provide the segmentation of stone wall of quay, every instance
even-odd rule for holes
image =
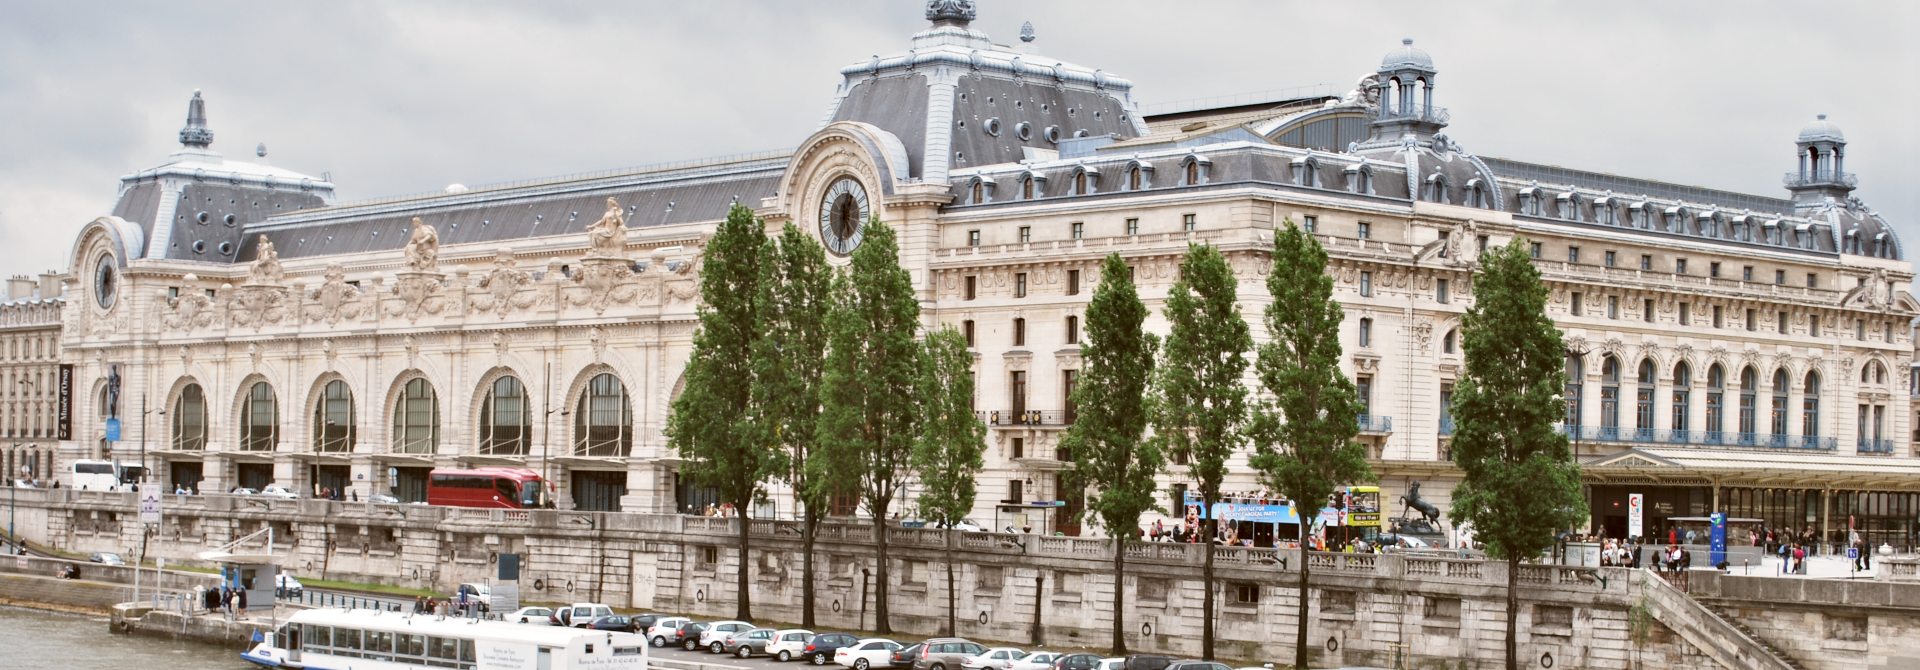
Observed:
[[[1695,582],[1692,595],[1733,615],[1761,637],[1812,670],[1920,668],[1920,590],[1920,583],[1883,581],[1787,579],[1728,575],[1711,575]]]
[[[738,520],[670,515],[466,509],[243,497],[170,495],[149,552],[188,563],[195,554],[271,526],[274,552],[297,575],[442,589],[488,578],[501,552],[523,556],[522,599],[549,602],[600,601],[616,607],[722,617],[735,613]],[[906,636],[939,634],[946,620],[946,567],[953,565],[960,635],[1028,644],[1104,647],[1110,638],[1113,612],[1124,609],[1128,647],[1185,656],[1198,654],[1203,587],[1198,546],[1149,543],[1130,547],[1122,608],[1114,604],[1110,544],[1104,540],[890,528],[892,628]],[[1307,604],[1313,613],[1310,633],[1320,664],[1396,666],[1403,655],[1411,667],[1493,667],[1503,658],[1506,564],[1428,556],[1316,554]],[[1630,633],[1636,586],[1625,570],[1522,565],[1519,580],[1521,654],[1532,662],[1586,668],[1733,666],[1702,654],[1712,640],[1691,640],[1658,622],[1637,645]],[[1278,565],[1273,551],[1225,548],[1217,552],[1219,654],[1235,660],[1287,663],[1294,634],[1298,553]],[[45,527],[21,530],[28,539],[75,551],[125,550],[139,545],[141,531],[131,494],[58,490],[25,492],[18,503],[44,509]],[[865,523],[824,524],[814,566],[819,622],[824,629],[873,629],[874,529]],[[751,521],[750,587],[757,620],[798,622],[803,578],[797,526],[788,522]]]

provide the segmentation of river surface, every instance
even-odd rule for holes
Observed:
[[[238,670],[258,667],[239,660],[239,650],[203,644],[154,638],[109,634],[106,616],[82,616],[0,607],[0,669],[91,670]]]

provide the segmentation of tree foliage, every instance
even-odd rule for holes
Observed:
[[[757,336],[753,352],[753,379],[751,393],[760,440],[784,451],[785,473],[801,513],[803,554],[802,626],[814,626],[813,544],[818,526],[826,511],[825,488],[814,484],[808,464],[812,460],[820,412],[820,387],[827,341],[825,323],[831,297],[832,271],[827,264],[823,246],[789,222],[774,241],[767,261],[761,267]]]
[[[1102,262],[1101,277],[1086,313],[1086,333],[1081,350],[1083,366],[1071,398],[1077,416],[1061,443],[1071,458],[1066,483],[1070,490],[1087,491],[1084,514],[1093,515],[1114,539],[1114,601],[1124,602],[1124,564],[1126,543],[1132,540],[1141,515],[1155,507],[1156,477],[1166,460],[1156,444],[1145,438],[1148,415],[1148,383],[1152,376],[1158,339],[1143,329],[1149,312],[1138,296],[1128,265],[1116,252]],[[1125,655],[1124,607],[1114,612],[1112,654]]]
[[[973,509],[976,499],[975,478],[984,466],[985,427],[973,410],[974,385],[972,372],[974,361],[964,336],[950,327],[943,327],[926,337],[918,394],[922,414],[920,435],[912,451],[912,466],[920,481],[917,509],[921,518],[939,528],[950,529]],[[947,634],[957,631],[956,598],[952,557],[949,552],[947,564]]]
[[[1318,241],[1289,221],[1275,237],[1271,270],[1266,282],[1272,301],[1265,310],[1265,324],[1270,341],[1260,347],[1256,368],[1259,379],[1272,400],[1258,411],[1252,467],[1258,471],[1263,483],[1292,501],[1305,527],[1311,510],[1316,510],[1342,485],[1373,478],[1363,447],[1353,441],[1361,408],[1353,382],[1340,369],[1342,350],[1339,339],[1344,312],[1332,296],[1332,278],[1326,274],[1327,256]],[[1305,669],[1308,655],[1308,578],[1310,561],[1302,560],[1298,568],[1299,590],[1294,666]]]
[[[1209,245],[1191,245],[1181,267],[1181,278],[1170,288],[1164,312],[1171,326],[1155,381],[1154,425],[1156,436],[1165,451],[1185,461],[1208,511],[1217,503],[1228,459],[1245,446],[1247,423],[1246,353],[1253,347],[1250,332],[1237,304],[1237,281],[1223,253]],[[1205,590],[1202,641],[1203,659],[1213,659],[1215,595],[1213,572],[1215,521],[1210,513],[1202,516]]]
[[[1507,667],[1518,668],[1514,620],[1518,602],[1513,588],[1519,561],[1541,555],[1553,546],[1556,533],[1587,517],[1587,505],[1581,494],[1579,469],[1570,452],[1566,436],[1554,429],[1566,410],[1561,396],[1566,352],[1560,334],[1544,311],[1548,292],[1531,260],[1528,241],[1519,237],[1506,246],[1483,255],[1473,291],[1475,302],[1466,315],[1461,333],[1466,369],[1454,390],[1452,413],[1456,423],[1453,445],[1454,460],[1464,473],[1464,481],[1453,493],[1454,518],[1470,525],[1490,556],[1508,560]]]

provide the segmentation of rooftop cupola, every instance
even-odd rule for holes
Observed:
[[[206,125],[205,103],[199,90],[195,90],[189,104],[186,124],[179,133],[179,140],[182,145],[190,149],[207,150],[214,140],[214,134]]]
[[[976,18],[976,9],[974,0],[928,0],[925,13],[926,18],[936,26],[950,26],[965,28],[970,22]]]
[[[1374,83],[1380,101],[1372,121],[1376,139],[1392,140],[1409,133],[1422,140],[1429,139],[1448,123],[1448,111],[1433,104],[1433,88],[1437,72],[1428,53],[1413,46],[1413,39],[1403,39],[1400,48],[1392,50],[1383,58]]]
[[[1793,194],[1796,203],[1809,203],[1822,202],[1829,198],[1844,200],[1857,185],[1856,176],[1844,171],[1845,139],[1841,130],[1827,119],[1826,114],[1819,114],[1815,120],[1802,128],[1797,138],[1798,170],[1785,174],[1784,183]]]

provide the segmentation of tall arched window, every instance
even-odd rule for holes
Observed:
[[[1656,367],[1651,359],[1643,359],[1637,371],[1635,438],[1642,441],[1651,440],[1654,421],[1654,405],[1656,377]]]
[[[1757,372],[1749,366],[1743,369],[1740,379],[1741,383],[1738,425],[1738,431],[1741,435],[1742,442],[1750,444],[1753,440],[1753,436],[1757,431]]]
[[[1566,407],[1564,421],[1569,428],[1582,425],[1582,393],[1584,373],[1584,362],[1582,356],[1570,353],[1566,356],[1565,369],[1565,391],[1564,396]]]
[[[1724,431],[1723,413],[1725,380],[1724,369],[1720,364],[1716,363],[1710,367],[1707,382],[1706,412],[1704,429],[1709,432],[1708,441],[1718,443],[1722,437],[1718,434]]]
[[[1139,190],[1143,187],[1144,181],[1142,171],[1140,167],[1136,165],[1129,168],[1127,174],[1128,190]]]
[[[1676,365],[1673,378],[1671,425],[1673,431],[1689,431],[1689,422],[1691,387],[1691,368],[1684,360]]]
[[[1603,376],[1601,417],[1603,434],[1610,437],[1617,435],[1620,417],[1619,411],[1621,374],[1619,360],[1609,354],[1603,361]]]
[[[207,428],[205,399],[202,388],[197,384],[188,384],[182,391],[173,408],[172,429],[172,448],[176,450],[201,450],[205,449]]]
[[[1809,371],[1804,379],[1802,435],[1811,437],[1820,435],[1820,379],[1818,373],[1814,371]]]
[[[508,455],[523,456],[529,452],[528,443],[530,436],[530,414],[527,395],[523,385],[517,378],[509,375],[501,377],[493,382],[481,407],[479,453],[486,455]]]
[[[326,384],[314,409],[314,451],[325,453],[345,453],[354,451],[356,440],[355,406],[351,391],[343,380],[333,380]]]
[[[1456,348],[1457,330],[1450,329],[1443,337],[1442,344],[1442,354],[1456,354]]]
[[[574,411],[575,455],[583,456],[626,457],[629,453],[632,441],[632,414],[624,386],[613,374],[603,373],[591,378]]]
[[[438,441],[439,417],[436,391],[425,378],[415,378],[405,384],[401,396],[394,406],[392,449],[393,453],[424,454],[436,454]]]
[[[1788,434],[1787,425],[1788,399],[1790,381],[1787,373],[1784,368],[1777,370],[1772,379],[1772,396],[1770,418],[1770,433],[1774,435],[1784,435]]]
[[[242,451],[274,451],[277,441],[277,402],[275,394],[271,386],[263,381],[252,385],[243,404],[241,421],[242,433],[240,442]]]

